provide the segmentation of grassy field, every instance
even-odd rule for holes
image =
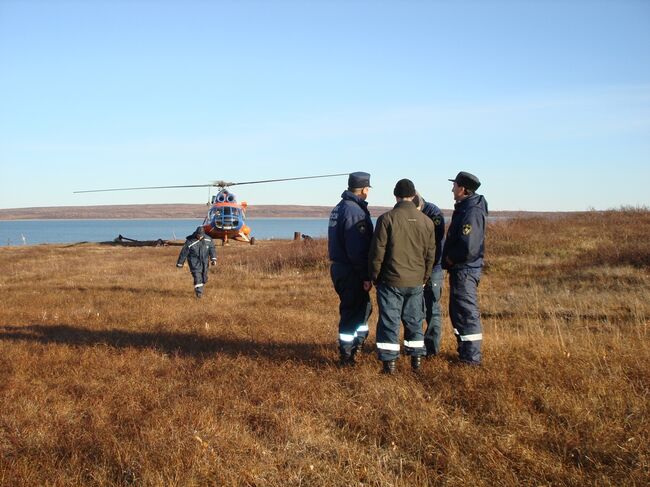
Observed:
[[[355,370],[337,368],[337,299],[329,279],[325,242],[268,242],[219,248],[219,266],[212,270],[204,299],[195,300],[189,271],[174,268],[179,247],[129,248],[89,244],[0,247],[0,486],[120,485],[393,486],[419,485],[474,486],[647,485],[650,474],[650,352],[648,326],[650,318],[650,211],[631,209],[558,218],[515,219],[489,227],[486,267],[480,289],[484,331],[484,367],[468,368],[457,363],[453,335],[446,315],[441,356],[425,361],[421,374],[413,374],[403,358],[396,376],[382,376],[374,352],[364,354]],[[376,308],[370,321],[373,344]]]

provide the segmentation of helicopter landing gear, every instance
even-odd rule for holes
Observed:
[[[255,237],[250,237],[250,245],[254,245],[256,241]]]
[[[227,235],[224,235],[222,239],[222,246],[224,246],[228,245],[228,241],[227,243],[228,238]]]

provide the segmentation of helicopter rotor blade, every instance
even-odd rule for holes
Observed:
[[[185,188],[202,187],[209,187],[216,186],[213,184],[200,184],[196,185],[182,185],[164,186],[142,187],[118,188],[106,189],[84,190],[77,191],[73,191],[73,193],[83,193],[98,192],[121,191],[137,190],[160,189]]]
[[[73,193],[109,192],[116,191],[146,190],[155,189],[195,188],[200,187],[214,187],[225,188],[229,186],[249,184],[253,184],[274,182],[309,179],[331,177],[348,175],[348,173],[342,173],[338,174],[335,174],[312,176],[274,179],[240,182],[228,182],[221,180],[214,181],[213,183],[207,184],[183,185],[159,186],[137,187],[102,189],[73,191]]]
[[[241,182],[235,183],[227,183],[228,186],[250,184],[277,182],[283,181],[300,180],[309,179],[330,177],[341,176],[347,176],[349,173],[342,173],[338,174],[334,174],[313,176],[299,177],[288,178],[274,179],[262,180]],[[224,183],[221,181],[216,181],[215,184],[221,186],[221,185],[216,183]]]

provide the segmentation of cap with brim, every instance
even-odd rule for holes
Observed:
[[[367,187],[371,187],[370,182],[370,174],[366,172],[354,172],[349,174],[348,183],[348,188],[353,189],[357,189]]]
[[[474,191],[479,188],[481,184],[478,178],[474,175],[464,171],[460,171],[454,179],[449,179],[449,181],[455,182],[459,186],[461,186],[471,191]]]

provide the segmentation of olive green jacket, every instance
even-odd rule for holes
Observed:
[[[393,209],[379,217],[377,221],[369,252],[369,271],[371,280],[376,283],[380,282],[393,287],[411,287],[422,286],[430,277],[435,258],[435,239],[434,226],[431,219],[418,210],[411,201],[403,200],[396,204]]]

